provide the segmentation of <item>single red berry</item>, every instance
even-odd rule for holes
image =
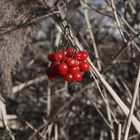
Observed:
[[[72,58],[69,58],[65,60],[65,63],[70,67],[75,67],[76,65],[76,60]]]
[[[58,66],[58,73],[61,75],[66,75],[68,70],[68,65],[65,63],[60,63]]]
[[[73,53],[68,53],[67,52],[66,57],[71,58],[73,55]]]
[[[81,56],[81,52],[79,51],[80,52],[76,52],[74,58],[78,60],[80,60]]]
[[[65,55],[68,57],[72,57],[74,54],[74,48],[72,47],[70,47],[66,49],[67,54]]]
[[[55,67],[59,65],[60,63],[60,61],[55,61],[51,63],[51,67]]]
[[[56,61],[52,62],[52,64],[50,66],[51,72],[55,75],[57,76],[58,74],[58,66],[60,63],[60,61]]]
[[[86,60],[88,56],[88,55],[87,51],[83,50],[85,51],[81,51],[82,56],[82,60]]]
[[[89,69],[89,63],[87,62],[81,62],[79,66],[81,71],[88,71]]]
[[[77,66],[75,67],[69,67],[68,72],[72,74],[74,74],[78,72],[80,72],[80,68]]]
[[[73,53],[75,49],[72,47],[70,47],[66,49],[67,53]]]
[[[82,74],[80,72],[76,72],[78,73],[73,74],[73,79],[76,81],[81,81],[82,79]]]
[[[52,52],[48,54],[47,59],[51,61],[55,61],[54,57],[54,53]]]
[[[67,73],[64,78],[66,80],[64,81],[72,82],[73,80],[73,75],[69,73]]]
[[[47,74],[49,80],[51,80],[55,79],[56,75],[52,72],[50,67],[49,66],[46,70],[46,74]]]
[[[49,80],[53,80],[58,74],[58,65],[61,63],[58,61],[54,61],[50,66],[46,68],[46,73],[48,77]]]
[[[83,61],[87,59],[88,55],[89,54],[85,51],[80,51],[76,53],[74,57],[75,58],[78,60],[79,60]]]
[[[61,61],[63,58],[63,53],[61,52],[56,52],[54,55],[55,60],[57,61]]]

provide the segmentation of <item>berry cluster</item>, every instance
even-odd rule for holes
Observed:
[[[48,56],[48,60],[52,62],[51,63],[50,66],[46,69],[46,73],[48,77],[50,80],[54,79],[58,76],[62,77],[66,80],[65,81],[71,82],[74,81],[78,81],[78,82],[82,80],[82,73],[80,72],[88,71],[89,69],[89,64],[90,63],[86,62],[88,55],[88,54],[85,50],[81,51],[77,51],[72,47],[68,47],[70,48],[59,50],[61,51],[53,52],[49,53]]]

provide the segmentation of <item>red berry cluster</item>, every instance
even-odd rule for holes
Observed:
[[[53,52],[49,53],[48,56],[48,60],[51,61],[51,65],[46,69],[46,73],[49,79],[51,80],[57,77],[58,76],[64,77],[65,81],[71,82],[74,81],[80,81],[82,80],[82,76],[81,72],[90,70],[89,69],[89,64],[90,63],[86,62],[88,55],[88,54],[85,50],[81,51],[77,51],[72,47],[68,47],[70,48],[59,50],[61,51]]]

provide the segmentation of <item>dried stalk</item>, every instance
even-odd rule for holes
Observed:
[[[132,102],[129,114],[127,123],[124,136],[124,140],[127,140],[128,138],[128,136],[131,124],[134,110],[135,106],[135,101],[136,103],[137,96],[139,92],[137,91],[139,91],[140,77],[140,67],[139,65],[139,69],[137,78],[135,86],[133,98],[132,97]]]

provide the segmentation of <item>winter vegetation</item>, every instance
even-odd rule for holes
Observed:
[[[0,0],[0,140],[140,140],[140,60],[140,4],[139,0],[45,0]],[[53,52],[55,56],[49,54]]]

